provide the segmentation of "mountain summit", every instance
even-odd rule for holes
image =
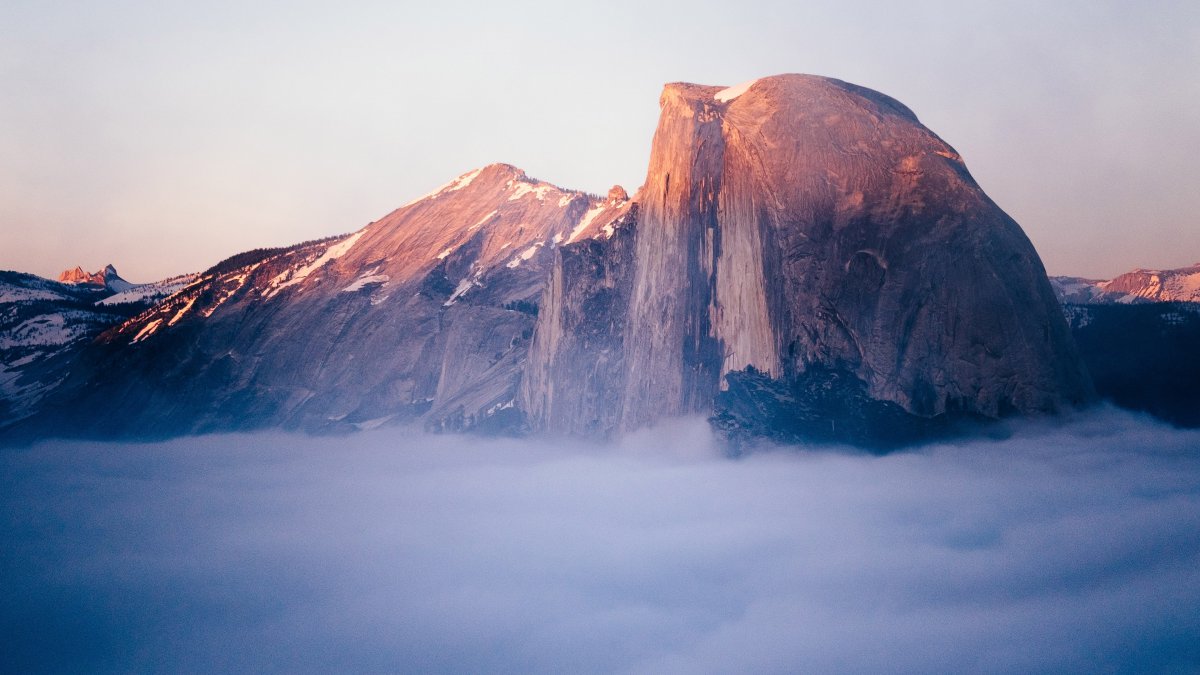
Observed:
[[[513,405],[546,276],[556,247],[591,237],[605,238],[632,204],[620,189],[603,198],[537,181],[509,164],[492,164],[464,174],[355,232],[285,248],[249,251],[220,262],[156,307],[101,335],[63,385],[56,400],[62,403],[44,417],[70,420],[67,426],[87,435],[172,434],[272,426],[308,430],[358,429],[419,419],[433,429],[504,429],[521,427],[520,415]],[[116,401],[121,403],[119,413],[97,414]]]
[[[1076,277],[1052,277],[1051,282],[1060,300],[1065,303],[1082,304],[1170,302],[1200,302],[1200,263],[1188,267],[1166,270],[1137,269],[1118,276],[1110,280],[1093,280]]]
[[[132,288],[133,284],[121,278],[114,266],[109,263],[103,270],[89,274],[79,266],[64,271],[58,276],[58,281],[64,283],[102,287],[117,293],[124,292]]]
[[[729,88],[680,83],[665,85],[646,183],[634,199],[639,208],[630,240],[607,250],[561,250],[535,339],[524,396],[535,428],[572,433],[626,431],[672,415],[728,412],[729,423],[810,424],[813,419],[795,418],[797,403],[835,387],[891,420],[901,413],[926,419],[950,413],[987,417],[1056,411],[1091,399],[1090,385],[1038,256],[1018,225],[993,203],[973,180],[957,152],[919,122],[910,109],[882,94],[834,79],[784,74]],[[619,327],[596,343],[604,321]],[[593,303],[607,308],[599,317],[584,309]]]
[[[613,435],[675,415],[706,414],[729,433],[890,443],[943,428],[946,420],[1051,412],[1091,400],[1091,387],[1037,254],[1016,223],[985,196],[953,149],[921,124],[907,107],[877,92],[829,78],[782,74],[728,88],[679,83],[665,86],[646,181],[632,199],[619,186],[600,196],[559,188],[502,163],[475,169],[353,233],[285,248],[245,252],[221,262],[154,307],[106,333],[85,351],[33,425],[85,435],[157,435],[267,427],[337,430],[416,421],[435,429]]]

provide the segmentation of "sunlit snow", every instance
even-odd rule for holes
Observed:
[[[342,256],[349,251],[365,232],[365,230],[361,230],[338,242],[328,247],[322,255],[312,262],[294,271],[287,271],[275,277],[269,284],[264,296],[268,298],[277,294],[284,289],[304,281],[312,273],[322,268],[325,264]]]
[[[721,90],[714,95],[714,99],[720,102],[725,103],[737,98],[744,93],[758,81],[758,78]]]
[[[598,216],[607,208],[603,203],[594,207],[585,213],[578,225],[572,231],[567,240],[568,245],[573,242],[584,233],[594,220]]]

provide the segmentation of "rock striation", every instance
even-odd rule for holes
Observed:
[[[559,250],[539,319],[523,396],[535,429],[564,433],[621,433],[672,415],[720,413],[720,397],[736,374],[776,384],[751,388],[766,397],[750,407],[784,406],[817,372],[860,387],[863,400],[889,403],[910,416],[926,418],[955,414],[993,418],[1016,413],[1050,413],[1091,400],[1091,386],[1037,254],[1017,224],[985,195],[954,150],[924,126],[907,107],[882,94],[834,79],[784,74],[728,89],[680,83],[665,86],[646,180],[638,194],[629,233],[602,244],[606,250]],[[580,415],[591,400],[612,404],[602,415]],[[591,303],[606,308],[603,320],[584,308]],[[612,367],[595,368],[601,355]]]
[[[1053,412],[1092,400],[1092,389],[1037,254],[1016,223],[984,194],[955,152],[893,98],[834,79],[785,74],[726,88],[677,83],[665,86],[645,183],[632,198],[618,185],[602,196],[559,188],[502,163],[475,169],[355,232],[293,246],[240,253],[183,282],[182,287],[78,350],[52,391],[21,424],[26,434],[142,437],[272,427],[332,432],[411,422],[431,429],[611,436],[678,415],[705,415],[730,436],[902,443],[945,430],[956,421]]]
[[[78,434],[100,436],[151,436],[266,427],[327,431],[369,428],[387,423],[419,422],[438,430],[518,431],[525,423],[515,398],[554,248],[569,241],[611,236],[611,224],[631,207],[622,191],[601,198],[536,180],[511,165],[493,164],[465,174],[355,232],[285,248],[249,251],[216,264],[169,298],[102,335],[85,353],[42,420],[58,420]],[[114,402],[121,402],[118,414],[99,414]]]
[[[130,290],[134,285],[120,277],[114,266],[109,264],[102,270],[92,273],[88,273],[80,266],[61,272],[58,278],[58,282],[78,285],[93,286],[105,288],[115,293],[120,293]]]

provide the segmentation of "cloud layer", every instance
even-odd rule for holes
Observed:
[[[1200,663],[1200,433],[1168,429],[1121,413],[1104,412],[1062,426],[1017,428],[1008,439],[938,445],[879,458],[844,452],[783,449],[727,460],[702,421],[675,422],[608,447],[384,432],[332,439],[276,435],[213,436],[146,445],[55,443],[0,456],[0,579],[1,671],[121,671],[590,672],[1034,671],[1193,670]]]

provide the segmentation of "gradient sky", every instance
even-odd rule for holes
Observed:
[[[4,0],[0,13],[0,267],[51,276],[78,263],[91,271],[111,262],[131,281],[144,281],[202,269],[235,252],[352,231],[470,168],[502,160],[559,185],[601,192],[616,182],[634,190],[643,180],[663,82],[730,84],[773,73],[804,72],[838,77],[894,95],[961,153],[981,186],[1030,234],[1050,273],[1108,277],[1135,267],[1177,267],[1200,261],[1200,4],[1196,0],[966,3],[960,1],[868,2],[859,1],[518,3],[258,2]]]

